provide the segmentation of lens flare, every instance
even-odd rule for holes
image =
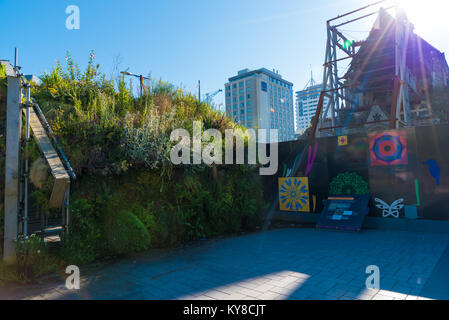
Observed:
[[[449,29],[447,21],[447,14],[449,10],[449,0],[428,0],[424,1],[420,0],[396,0],[396,2],[406,13],[409,19],[415,26],[418,32],[426,32],[438,28]]]

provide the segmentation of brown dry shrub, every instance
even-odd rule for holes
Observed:
[[[48,170],[46,161],[42,158],[40,157],[34,161],[30,169],[30,180],[33,184],[37,188],[41,189],[43,185],[43,182],[47,180],[48,176]]]
[[[157,109],[159,114],[164,114],[170,112],[173,106],[173,101],[172,97],[168,95],[163,93],[159,93],[154,96],[154,105],[155,105]]]

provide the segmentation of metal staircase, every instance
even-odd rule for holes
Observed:
[[[31,98],[31,84],[21,72],[21,68],[18,64],[18,52],[16,48],[14,67],[6,60],[0,60],[0,62],[6,73],[7,84],[6,127],[5,174],[4,211],[3,260],[7,263],[13,263],[16,257],[16,248],[15,241],[18,236],[24,236],[37,235],[44,241],[55,246],[62,243],[64,236],[69,232],[70,216],[69,204],[70,194],[70,184],[76,176],[45,117],[40,108]],[[35,139],[46,162],[53,178],[53,185],[49,202],[52,214],[48,217],[43,211],[40,205],[30,195],[35,189],[29,178],[30,168],[29,158],[23,156],[21,147],[29,145],[31,137]],[[24,117],[26,125],[23,138],[22,124]]]
[[[49,167],[54,180],[51,196],[49,202],[50,209],[57,209],[58,214],[53,214],[48,217],[43,213],[40,207],[29,198],[30,190],[32,193],[34,187],[29,183],[28,174],[28,166],[25,162],[24,179],[23,177],[24,201],[23,209],[28,211],[22,213],[22,231],[24,235],[37,234],[44,242],[55,244],[60,244],[68,231],[69,217],[70,182],[77,178],[69,163],[52,130],[40,108],[36,103],[32,103],[27,94],[27,102],[24,111],[27,120],[26,122],[29,126],[45,160]],[[29,131],[27,134],[27,142],[29,139]]]

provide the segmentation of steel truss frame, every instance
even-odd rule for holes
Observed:
[[[326,22],[327,32],[327,37],[323,77],[323,87],[314,119],[312,125],[311,137],[319,137],[323,131],[330,130],[331,135],[339,135],[347,125],[343,124],[340,111],[344,108],[350,105],[356,108],[358,102],[354,100],[348,93],[347,89],[351,88],[360,89],[353,84],[344,83],[339,76],[338,70],[339,62],[353,58],[357,53],[356,48],[362,44],[357,42],[353,43],[338,29],[341,27],[372,16],[380,13],[381,10],[385,10],[396,9],[395,38],[395,68],[393,95],[390,118],[389,122],[392,129],[411,125],[410,106],[409,100],[410,74],[406,65],[406,50],[410,34],[412,30],[411,24],[403,14],[397,5],[392,6],[366,14],[366,10],[379,5],[389,0],[382,0],[331,19]],[[332,126],[325,128],[322,127],[326,118],[330,118]],[[341,23],[341,18],[350,17],[353,19]],[[326,96],[330,102],[323,108]]]

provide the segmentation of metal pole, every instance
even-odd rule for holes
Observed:
[[[339,104],[340,104],[338,95],[338,91],[334,91],[332,100],[333,100],[331,107],[332,117],[331,115],[332,122],[332,126],[335,126],[335,115],[337,111],[339,111],[340,107]],[[337,61],[337,43],[338,41],[336,32],[335,34],[335,29],[331,29],[332,44],[331,51],[332,49],[332,54],[331,59],[335,61],[336,59]],[[334,78],[332,80],[333,86],[333,88],[338,88],[338,69],[337,62],[334,62],[333,69],[333,75],[330,76]]]
[[[27,236],[28,234],[28,196],[29,174],[29,161],[28,156],[25,160],[25,170],[24,174],[25,178],[24,185],[24,208],[23,229],[24,235]],[[29,144],[30,136],[30,110],[29,110],[31,102],[30,84],[25,84],[26,90],[26,148]]]
[[[340,15],[332,19],[328,20],[328,22],[330,22],[353,14],[359,12],[368,8],[382,3],[388,1],[386,0],[383,0],[376,2],[363,7],[347,13],[342,15]]]
[[[369,14],[367,14],[363,16],[345,22],[334,26],[336,28],[352,23],[360,20],[371,16],[376,14],[379,13],[380,9],[379,11],[373,12]],[[391,6],[384,9],[382,10],[389,10],[396,7],[397,6]]]
[[[14,67],[15,69],[18,65],[18,48],[15,48],[15,54]]]
[[[143,80],[143,76],[141,75],[139,76],[140,82],[140,95],[142,98],[143,94],[143,85],[144,87]]]
[[[198,81],[198,99],[201,104],[201,84],[199,79]]]
[[[326,25],[327,40],[325,58],[323,77],[322,88],[322,92],[328,90],[328,87],[329,75],[332,69],[332,64],[329,64],[329,61],[331,61],[330,54],[330,38],[329,33],[330,25],[328,22]],[[321,127],[324,118],[327,114],[329,106],[330,105],[328,105],[324,114],[323,116],[322,111],[320,109],[320,113],[315,115],[319,118],[317,124],[318,127]],[[318,131],[318,138],[320,135],[320,131]],[[316,127],[313,131],[314,134],[316,131]],[[320,97],[321,99],[321,94]]]
[[[70,203],[70,185],[69,183],[66,193],[66,201],[65,224],[65,234],[67,235],[69,232],[70,213],[70,207],[69,209]]]

